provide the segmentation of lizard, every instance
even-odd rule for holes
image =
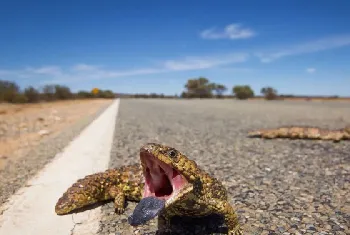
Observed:
[[[276,128],[266,129],[254,130],[248,132],[248,137],[257,137],[269,139],[281,138],[298,139],[326,140],[330,140],[336,142],[343,140],[350,140],[350,125],[343,128],[335,130],[325,129],[317,127],[307,126],[284,126]]]
[[[58,200],[55,207],[55,211],[57,215],[64,215],[73,212],[77,209],[100,202],[107,200],[114,200],[115,213],[120,214],[124,213],[126,200],[133,201],[139,201],[143,198],[152,196],[165,201],[165,206],[158,216],[158,231],[164,232],[169,232],[171,218],[174,216],[185,216],[200,217],[212,214],[217,214],[222,215],[230,235],[242,235],[243,231],[236,213],[232,205],[229,203],[227,190],[218,179],[210,175],[199,167],[195,161],[191,160],[183,153],[172,147],[156,143],[147,143],[141,147],[139,152],[140,162],[132,165],[122,166],[118,168],[108,169],[106,171],[88,175],[74,183]]]

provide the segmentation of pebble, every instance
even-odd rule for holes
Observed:
[[[0,159],[7,159],[8,157],[4,155],[0,155]]]
[[[308,230],[316,231],[316,229],[313,224],[307,224],[306,227]]]
[[[37,133],[41,136],[47,135],[51,132],[48,130],[41,130]]]

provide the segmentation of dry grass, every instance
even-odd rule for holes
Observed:
[[[104,99],[93,99],[95,100],[87,99],[76,99],[78,100],[57,101],[48,102],[34,103],[18,104],[4,103],[0,103],[0,115],[18,113],[25,111],[32,110],[39,110],[49,108],[57,108],[63,106],[80,104],[85,103],[110,101],[112,100]]]
[[[87,116],[93,114],[102,106],[113,101],[111,100],[103,99],[87,100],[76,100],[52,102],[33,104],[0,104],[0,170],[10,161],[14,161],[24,154],[25,152],[39,144],[40,140],[58,135],[62,130],[67,128]],[[46,130],[50,133],[46,135],[41,135],[37,132],[41,130]]]

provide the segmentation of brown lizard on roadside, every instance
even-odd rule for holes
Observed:
[[[187,158],[184,154],[174,148],[154,143],[149,143],[141,147],[140,152],[140,156],[141,164],[136,164],[113,169],[109,169],[104,172],[89,175],[82,179],[80,179],[69,188],[58,201],[54,209],[58,215],[62,215],[70,213],[77,209],[99,202],[112,199],[114,202],[116,213],[120,214],[124,212],[124,200],[139,201],[143,198],[152,196],[165,200],[165,208],[158,216],[158,227],[160,231],[166,231],[170,224],[170,218],[174,216],[188,216],[199,217],[211,214],[219,214],[223,216],[228,229],[228,234],[233,235],[243,234],[237,215],[234,209],[229,203],[226,189],[221,182],[204,171],[197,166],[196,162]]]
[[[284,126],[284,127],[265,129],[255,130],[248,132],[248,137],[257,137],[269,139],[281,138],[300,139],[324,140],[330,140],[336,142],[343,140],[350,140],[350,126],[345,126],[347,127],[341,129],[335,130],[324,129],[316,127],[300,126]]]

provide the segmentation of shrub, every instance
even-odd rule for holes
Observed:
[[[55,86],[53,85],[45,85],[43,88],[42,92],[42,96],[44,100],[49,101],[51,101],[55,99]]]
[[[19,93],[17,94],[13,97],[13,98],[11,102],[14,103],[26,103],[28,102],[28,98],[23,94]]]
[[[113,91],[109,90],[100,90],[98,94],[98,97],[101,98],[110,98],[108,99],[112,98],[115,98],[115,93],[114,95]]]
[[[277,92],[278,91],[271,87],[265,87],[261,89],[261,93],[265,96],[265,99],[270,100],[274,100],[278,98]]]
[[[14,82],[9,81],[5,80],[0,80],[0,103],[1,101],[10,102],[14,102],[14,99],[15,101],[17,95],[20,93],[20,89],[18,85]]]
[[[72,94],[69,87],[65,86],[57,85],[55,85],[55,93],[54,95],[56,99],[63,100],[70,99],[72,98]]]
[[[26,97],[27,101],[27,102],[32,103],[38,102],[40,99],[40,95],[39,91],[34,88],[34,87],[31,86],[29,87],[24,90],[24,96]]]
[[[77,93],[77,97],[80,98],[85,98],[83,99],[88,98],[93,98],[94,95],[90,92],[86,91],[80,91]]]

